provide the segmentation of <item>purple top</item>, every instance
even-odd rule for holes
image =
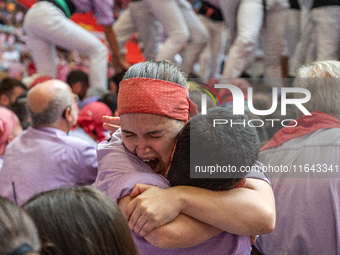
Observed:
[[[113,11],[114,1],[112,0],[72,0],[72,2],[75,6],[76,8],[76,12],[84,13],[87,12],[94,12],[96,13],[96,17],[98,24],[111,26],[114,22]]]
[[[97,148],[98,160],[98,175],[95,183],[95,187],[103,191],[116,201],[125,196],[130,194],[135,184],[140,183],[152,185],[162,188],[169,188],[170,184],[164,177],[156,173],[145,163],[135,155],[128,151],[122,143],[122,138],[120,129],[114,133],[110,142],[103,142],[99,144]],[[249,236],[240,236],[224,232],[219,234],[205,242],[189,248],[179,249],[162,249],[155,247],[149,243],[143,238],[133,232],[132,233],[140,255],[159,254],[172,254],[176,255],[183,254],[187,255],[208,254],[214,255],[237,254],[250,254],[251,248]]]
[[[331,128],[329,129],[321,129],[312,133],[297,137],[286,142],[279,146],[268,149],[261,152],[259,158],[265,165],[274,167],[277,166],[293,166],[291,173],[283,172],[275,173],[277,178],[272,178],[271,180],[276,202],[276,226],[273,232],[259,237],[255,244],[261,253],[266,254],[278,254],[282,255],[301,254],[324,254],[331,255],[340,254],[340,166],[339,162],[340,142],[340,128]],[[326,177],[327,171],[337,171],[333,178],[317,178],[319,164],[322,168],[323,173]],[[306,178],[298,178],[298,173],[294,172],[294,165],[297,172],[308,170],[306,173]]]
[[[0,155],[0,172],[3,164],[3,155]]]
[[[30,127],[11,142],[6,148],[6,153],[4,157],[4,163],[0,173],[0,195],[4,196],[14,201],[12,182],[15,182],[17,201],[20,206],[22,204],[35,194],[64,186],[72,186],[84,184],[92,184],[96,178],[97,172],[97,165],[95,148],[86,142],[78,138],[67,136],[66,133],[58,129],[47,127],[37,129]]]

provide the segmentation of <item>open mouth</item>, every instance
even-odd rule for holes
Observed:
[[[143,160],[146,164],[150,166],[154,172],[158,173],[160,169],[160,163],[159,159],[155,158],[157,159],[146,160]]]

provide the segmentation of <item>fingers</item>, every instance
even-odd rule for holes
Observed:
[[[104,130],[105,129],[109,131],[114,132],[120,128],[121,127],[116,125],[105,123],[103,123]]]
[[[133,198],[137,196],[153,186],[144,184],[136,184],[130,195],[131,198]]]
[[[139,231],[139,235],[141,235],[143,237],[147,236],[156,226],[155,222],[153,222],[147,221],[143,226],[140,232]]]
[[[122,212],[124,216],[127,220],[128,222],[131,216],[134,211],[135,209],[136,211],[137,203],[136,199],[132,199],[125,207],[123,211],[122,209]]]
[[[104,115],[103,117],[102,115],[102,120],[105,122],[109,123],[113,117]]]
[[[143,206],[138,198],[137,198],[133,200],[134,204],[131,201],[128,206],[128,213],[131,212],[130,215],[128,222],[128,225],[130,229],[136,231],[134,232],[139,233],[140,230],[147,221],[148,219],[147,215],[144,213],[147,211],[147,207]],[[131,207],[130,209],[130,205],[131,203]],[[132,209],[133,207],[133,210],[129,210]]]
[[[140,190],[139,186],[135,185],[131,193],[130,192],[130,197],[133,198],[137,196],[142,193]]]
[[[126,219],[128,219],[130,229],[133,230],[135,225],[139,218],[143,213],[143,212],[147,210],[147,207],[142,205],[143,201],[143,199],[137,195],[141,195],[140,194],[153,187],[155,187],[151,185],[139,184],[136,184],[133,190],[130,195],[131,198],[134,198],[127,204],[126,209],[123,213]]]
[[[135,210],[132,214],[129,220],[128,224],[130,229],[134,231],[134,232],[138,234],[144,225],[147,221],[147,217],[142,213],[138,212]]]
[[[104,123],[116,125],[120,126],[120,118],[118,117],[107,116],[103,116],[102,119]]]
[[[251,245],[254,245],[258,236],[259,235],[253,235],[255,236],[251,236]]]
[[[131,215],[130,216],[128,221],[128,225],[130,229],[130,230],[134,230],[136,224],[140,216],[139,209],[138,207],[137,209],[133,210]]]
[[[150,231],[156,227],[156,221],[151,213],[146,210],[143,213],[134,211],[134,212],[131,216],[129,222],[129,226],[131,230],[140,235],[143,237],[150,233]]]
[[[120,119],[119,117],[103,116],[102,119],[104,123],[103,122],[103,127],[107,130],[113,132],[120,128]]]

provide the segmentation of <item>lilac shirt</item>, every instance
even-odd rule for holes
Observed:
[[[162,188],[169,188],[170,184],[163,176],[154,173],[152,169],[135,155],[128,151],[122,143],[121,132],[119,128],[114,134],[110,142],[104,142],[98,145],[98,176],[95,183],[95,187],[103,191],[116,201],[125,196],[130,194],[135,184],[140,183],[152,185]],[[140,255],[161,254],[172,254],[176,255],[181,254],[189,255],[206,254],[212,255],[239,254],[250,254],[251,249],[249,236],[240,236],[224,232],[219,234],[205,242],[189,248],[179,249],[162,249],[155,247],[149,243],[143,238],[133,232],[132,233]]]
[[[330,129],[323,129],[290,140],[279,146],[271,148],[261,152],[259,158],[265,165],[278,166],[282,165],[287,166],[296,166],[299,172],[299,166],[310,168],[314,165],[316,169],[318,164],[326,164],[329,170],[331,165],[333,169],[333,178],[325,178],[315,177],[318,173],[310,171],[304,176],[307,178],[297,178],[297,173],[275,173],[277,178],[271,178],[272,185],[276,202],[276,227],[272,233],[260,236],[257,240],[255,246],[264,254],[278,255],[323,254],[331,255],[340,254],[340,146],[340,128],[334,128]],[[334,174],[337,165],[338,173]],[[326,172],[321,174],[326,176]]]
[[[95,12],[98,24],[112,26],[114,22],[113,11],[114,1],[112,0],[72,0],[73,5],[74,4],[76,8],[76,12],[84,13],[87,12]]]
[[[3,164],[3,155],[1,155],[0,158],[0,172]]]
[[[67,136],[66,133],[58,129],[46,127],[37,129],[30,127],[11,142],[6,148],[3,167],[0,172],[0,195],[4,196],[14,201],[12,185],[13,181],[15,185],[18,204],[21,205],[32,196],[41,192],[65,186],[73,186],[93,183],[97,174],[97,169],[96,152],[95,148],[86,142],[78,138]]]

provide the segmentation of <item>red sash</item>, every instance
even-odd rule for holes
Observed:
[[[278,146],[292,139],[306,134],[311,133],[320,129],[329,128],[340,128],[340,120],[336,119],[336,118],[321,111],[315,111],[311,113],[313,115],[306,115],[301,118],[295,121],[298,123],[296,127],[284,127],[274,135],[272,139],[259,150],[263,151],[270,148]],[[295,122],[290,122],[292,123],[288,124],[292,126],[296,124]]]

